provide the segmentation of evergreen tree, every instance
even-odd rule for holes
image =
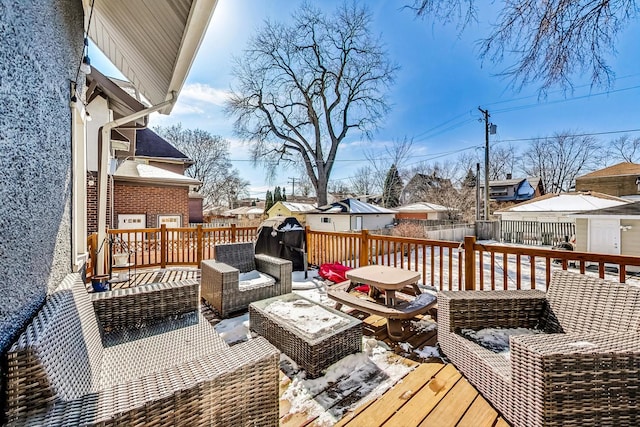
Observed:
[[[265,198],[265,213],[274,205],[274,201],[273,196],[270,190],[267,190],[267,192]]]
[[[467,173],[463,181],[463,186],[469,188],[475,188],[476,186],[477,178],[472,169],[470,168]]]
[[[396,207],[400,205],[400,198],[402,190],[403,184],[395,164],[392,164],[389,170],[385,179],[383,190],[383,203],[384,207],[391,208]]]
[[[282,201],[286,201],[287,200],[286,193],[286,188],[284,187],[282,187]]]
[[[282,200],[281,189],[279,186],[276,186],[274,191],[273,198],[273,202],[275,203]]]

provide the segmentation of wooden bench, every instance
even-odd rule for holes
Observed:
[[[405,300],[392,306],[388,306],[351,294],[351,281],[347,280],[332,286],[328,287],[327,292],[328,297],[337,302],[335,308],[339,310],[344,305],[366,312],[373,315],[377,315],[387,319],[387,328],[388,334],[392,339],[397,340],[402,338],[402,320],[410,319],[419,314],[423,314],[437,304],[437,300],[436,296],[428,293],[423,293],[418,295],[413,299],[409,301]]]

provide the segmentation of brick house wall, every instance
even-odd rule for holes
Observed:
[[[153,228],[158,226],[158,220],[157,215],[161,214],[172,215],[180,215],[182,225],[187,226],[189,219],[189,208],[188,187],[182,186],[148,186],[136,184],[120,182],[116,181],[114,195],[114,216],[117,223],[117,214],[145,214],[146,218],[146,228]]]
[[[618,175],[619,176],[598,177],[588,178],[590,177],[576,178],[576,191],[592,191],[615,196],[620,196],[640,194],[636,180],[640,175],[626,175],[622,176]]]
[[[87,209],[87,231],[88,235],[95,233],[97,233],[97,229],[98,195],[98,173],[95,171],[87,171],[87,186],[86,188],[87,192],[86,199]],[[107,184],[107,207],[111,206],[111,181],[109,178]],[[107,208],[106,225],[111,224],[111,213],[109,208]]]

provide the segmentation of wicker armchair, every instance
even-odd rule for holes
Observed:
[[[201,264],[202,297],[219,312],[222,317],[226,317],[231,313],[241,310],[246,310],[251,302],[256,301],[292,292],[292,262],[282,259],[262,254],[255,254],[253,244],[249,242],[215,245],[215,260],[204,260]],[[275,284],[244,289],[240,287],[239,274],[248,272],[256,270],[275,278]]]
[[[42,309],[8,352],[8,368],[6,414],[10,425],[266,425],[273,426],[278,424],[278,397],[279,351],[261,337],[229,348],[199,312],[199,284],[193,280],[176,283],[155,284],[129,289],[88,295],[79,274],[68,275],[57,290],[48,297]]]
[[[473,291],[441,292],[438,297],[438,341],[444,353],[482,394],[515,426],[565,426],[640,425],[640,287],[610,282],[593,277],[564,271],[554,272],[546,293],[532,290],[514,291]],[[496,327],[512,328],[519,327],[542,329],[545,333],[510,337],[510,360],[459,335],[462,328],[479,329]]]

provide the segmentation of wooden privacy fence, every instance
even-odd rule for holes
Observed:
[[[477,243],[474,236],[467,236],[463,243],[405,237],[374,235],[365,230],[358,232],[334,232],[316,231],[306,228],[308,260],[310,264],[320,265],[324,263],[339,262],[352,267],[374,264],[394,266],[420,272],[424,284],[433,286],[441,290],[545,289],[553,270],[574,268],[582,274],[590,272],[603,278],[612,272],[620,282],[626,282],[629,268],[640,271],[640,257],[589,253],[537,248],[517,247],[497,244],[485,245]]]
[[[502,241],[506,243],[516,243],[532,245],[541,245],[548,246],[557,244],[568,240],[575,235],[575,224],[571,222],[549,222],[525,221],[503,220],[500,223]]]

